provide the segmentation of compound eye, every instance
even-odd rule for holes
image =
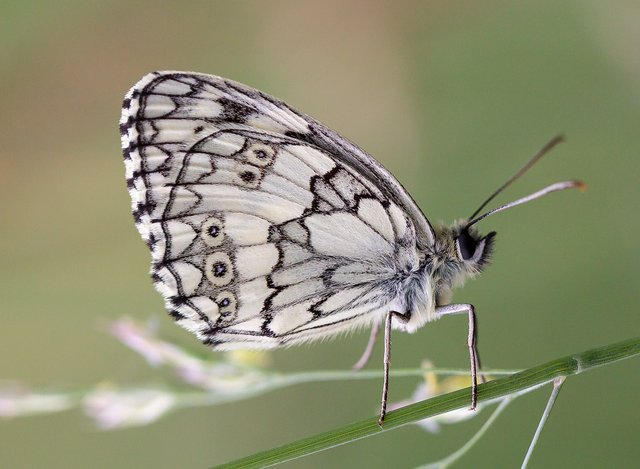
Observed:
[[[456,244],[459,256],[461,257],[461,259],[466,261],[471,259],[474,255],[477,247],[477,244],[474,238],[466,231],[462,231],[456,239]]]

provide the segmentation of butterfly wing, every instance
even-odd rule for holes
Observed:
[[[177,72],[158,72],[146,76],[130,90],[124,101],[121,130],[128,186],[136,225],[152,251],[152,276],[170,311],[179,324],[196,334],[201,340],[217,349],[244,347],[268,348],[318,338],[379,320],[398,300],[398,296],[419,265],[418,245],[434,239],[429,224],[393,177],[369,156],[316,121],[255,90],[214,76]]]

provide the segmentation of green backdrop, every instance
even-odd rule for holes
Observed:
[[[103,331],[108,321],[124,316],[158,319],[163,336],[185,347],[207,353],[189,334],[171,324],[147,275],[149,256],[131,221],[117,127],[122,96],[143,74],[156,69],[192,70],[225,76],[276,95],[359,143],[398,177],[432,221],[466,216],[551,136],[562,131],[568,140],[499,200],[512,199],[556,180],[582,178],[589,191],[558,194],[481,222],[480,229],[499,232],[494,263],[482,277],[456,292],[455,300],[476,305],[481,333],[480,350],[487,367],[523,368],[574,352],[632,337],[640,330],[638,274],[640,111],[640,9],[636,1],[506,1],[290,2],[227,1],[163,2],[140,1],[36,2],[3,1],[0,7],[0,254],[0,378],[47,388],[81,388],[108,381],[128,384],[173,382],[167,373],[153,370]],[[374,380],[303,385],[238,403],[175,413],[150,426],[100,433],[79,411],[0,422],[0,467],[114,467],[197,468],[223,462],[376,414],[380,382]],[[640,457],[637,397],[640,390],[637,359],[568,379],[533,457],[532,467],[633,467]],[[489,414],[485,411],[479,417],[431,435],[411,426],[291,463],[285,467],[409,467],[443,457],[466,441]],[[549,393],[540,390],[516,401],[459,467],[514,467],[520,463]],[[426,357],[439,366],[466,367],[466,320],[454,318],[428,325],[415,334],[394,336],[394,368],[415,367]],[[348,368],[358,356],[368,337],[364,334],[272,353],[273,367],[283,371]],[[418,380],[405,378],[392,381],[391,401],[409,397]],[[381,367],[379,346],[370,367]]]

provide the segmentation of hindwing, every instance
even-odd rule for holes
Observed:
[[[380,320],[397,299],[404,285],[419,267],[418,246],[432,239],[431,227],[400,186],[375,160],[316,121],[257,91],[217,77],[179,72],[158,72],[145,77],[126,95],[120,124],[127,179],[136,226],[152,251],[152,277],[175,321],[218,350],[243,347],[267,348],[318,338]]]

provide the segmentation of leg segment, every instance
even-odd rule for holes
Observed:
[[[382,427],[386,413],[387,402],[388,398],[389,373],[390,365],[391,333],[392,320],[394,316],[405,322],[410,318],[406,315],[393,311],[389,311],[385,319],[384,328],[385,337],[383,367],[384,368],[383,375],[383,386],[382,391],[380,415],[377,423]]]
[[[372,354],[378,335],[381,325],[376,323],[372,328],[368,342],[364,351],[362,355],[358,361],[353,365],[352,370],[357,371],[361,370],[368,362]]]
[[[469,304],[451,304],[437,307],[435,311],[438,318],[443,316],[466,313],[468,314],[468,336],[467,345],[469,349],[471,374],[472,380],[471,410],[476,409],[477,397],[477,373],[480,366],[479,359],[476,347],[477,343],[476,320],[475,311],[473,305]]]

